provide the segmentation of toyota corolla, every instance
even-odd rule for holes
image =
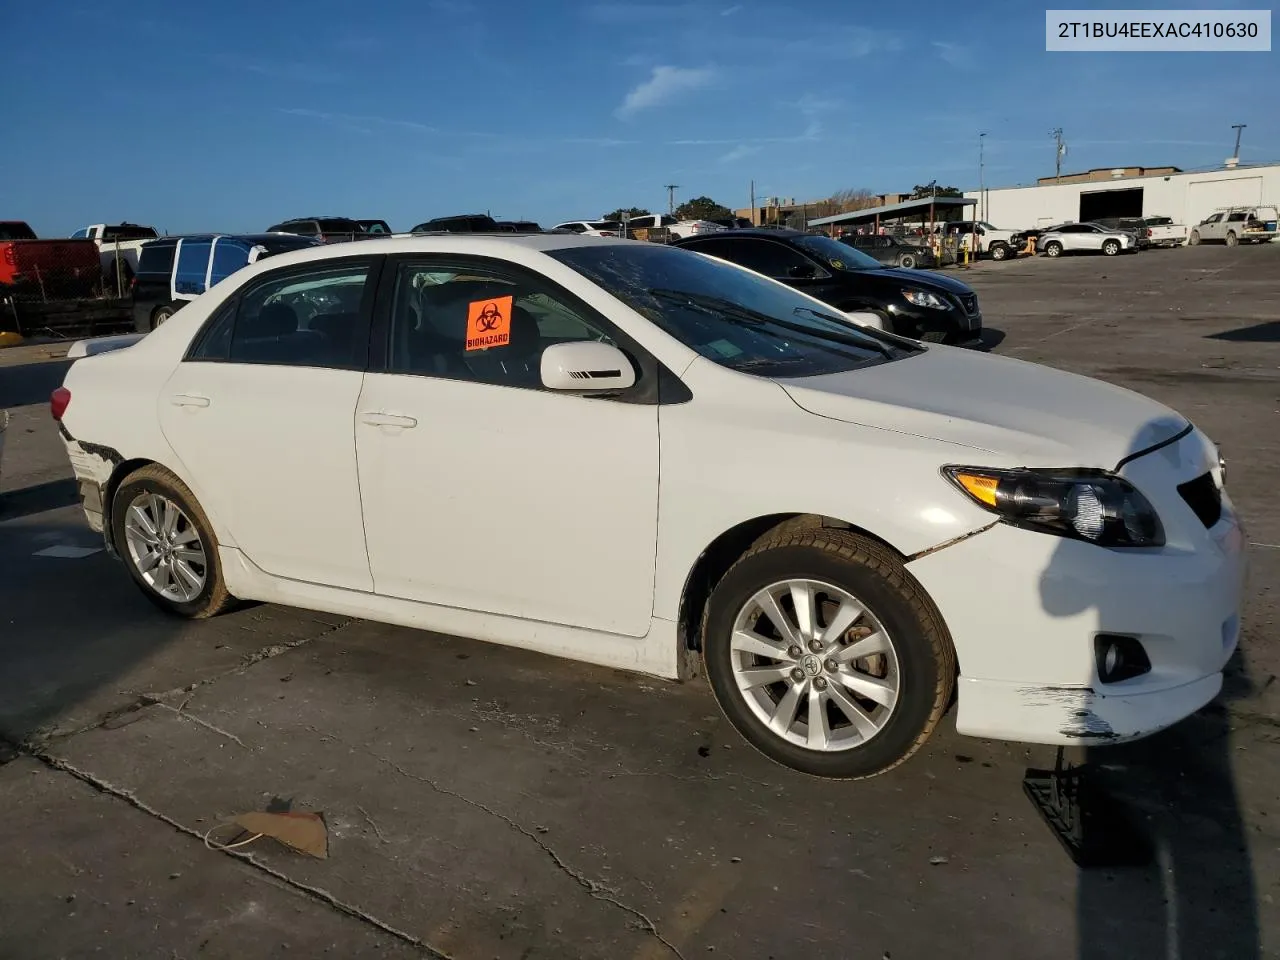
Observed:
[[[738,266],[663,245],[553,234],[523,237],[418,236],[288,252],[235,273],[151,333],[83,350],[52,399],[90,522],[147,597],[171,615],[208,618],[243,600],[267,601],[451,633],[677,680],[704,673],[724,713],[747,740],[776,761],[817,776],[861,777],[889,770],[924,743],[955,697],[961,733],[1048,744],[1103,744],[1141,737],[1174,723],[1213,699],[1238,638],[1244,543],[1215,445],[1181,415],[1136,393],[1039,365],[910,340],[854,326],[819,300]]]

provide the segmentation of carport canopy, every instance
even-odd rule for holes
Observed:
[[[962,210],[967,206],[976,204],[978,200],[971,198],[948,196],[928,197],[882,206],[863,209],[809,220],[807,226],[816,227],[843,225],[864,225],[886,220],[928,215],[932,208],[935,220],[940,212]]]

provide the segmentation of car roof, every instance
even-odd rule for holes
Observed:
[[[770,229],[752,228],[743,228],[735,230],[701,235],[676,241],[677,245],[693,239],[703,240],[712,238],[721,239],[731,239],[750,238],[775,239],[782,238],[787,239],[810,235],[801,231],[789,228],[774,228]]]
[[[646,242],[611,238],[587,237],[567,233],[519,234],[505,233],[493,234],[455,233],[451,234],[412,235],[363,240],[356,247],[345,244],[318,244],[272,257],[269,262],[273,264],[302,263],[355,256],[386,255],[412,253],[433,253],[500,257],[505,253],[528,251],[546,252],[577,247],[597,247],[601,245],[624,244],[648,247],[654,246]]]

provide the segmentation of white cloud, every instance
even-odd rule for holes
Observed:
[[[723,164],[733,163],[760,152],[761,147],[757,146],[749,146],[744,144],[736,147],[719,158],[719,162]]]
[[[950,66],[966,70],[974,68],[973,54],[967,47],[954,43],[939,41],[932,41],[931,45],[938,50],[938,57]]]
[[[615,112],[619,118],[626,118],[639,111],[661,105],[685,93],[702,88],[713,82],[716,76],[716,69],[710,66],[693,68],[686,68],[664,65],[653,67],[650,78],[631,89]]]
[[[720,11],[721,15],[725,17],[731,16],[741,11],[743,8],[741,4],[736,4]]]

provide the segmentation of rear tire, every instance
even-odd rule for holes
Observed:
[[[221,570],[216,541],[206,516],[190,489],[170,471],[153,463],[133,472],[121,482],[112,501],[112,539],[133,580],[152,603],[171,615],[192,619],[210,618],[233,605],[236,600],[228,593]]]
[[[1239,240],[1235,232],[1233,231],[1227,233],[1225,242],[1228,247],[1234,247],[1238,245]]]
[[[1052,258],[1056,258],[1062,255],[1063,251],[1062,244],[1056,241],[1050,241],[1045,248],[1045,254]]]
[[[154,330],[175,314],[176,311],[170,306],[166,305],[158,308],[154,311],[151,317],[151,329]]]
[[[880,544],[844,529],[778,529],[758,541],[726,574],[711,595],[703,621],[703,655],[711,688],[727,718],[747,741],[775,762],[814,776],[849,779],[876,776],[903,762],[929,738],[951,699],[956,671],[954,648],[938,610],[896,555]]]

